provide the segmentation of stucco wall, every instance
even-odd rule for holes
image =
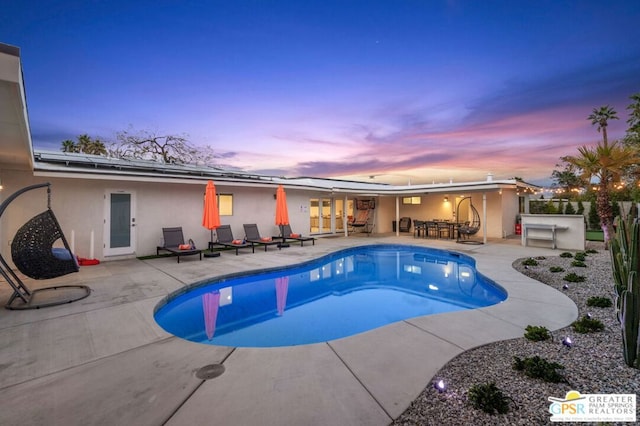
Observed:
[[[90,255],[90,244],[92,230],[94,235],[94,257],[105,261],[103,253],[105,232],[104,228],[105,214],[105,195],[111,190],[131,191],[135,198],[135,230],[134,253],[127,257],[153,254],[161,239],[163,227],[182,226],[185,239],[192,238],[198,247],[206,248],[210,237],[210,231],[201,226],[204,189],[206,182],[180,183],[167,183],[66,179],[33,178],[30,172],[15,172],[10,174],[3,174],[4,189],[1,194],[2,200],[24,186],[37,183],[52,182],[52,207],[69,242],[73,243],[76,254],[87,259]],[[234,235],[239,238],[244,237],[243,223],[256,223],[264,236],[277,235],[278,229],[275,223],[275,187],[256,188],[246,187],[228,187],[219,183],[216,187],[218,193],[233,194],[233,216],[221,216],[221,223],[231,225]],[[1,249],[4,257],[10,260],[10,242],[17,229],[32,217],[46,208],[46,189],[39,189],[24,194],[16,199],[3,215],[0,229]],[[288,189],[287,197],[291,227],[296,232],[309,235],[309,198],[313,197],[313,192]]]
[[[519,196],[514,189],[504,189],[501,198],[502,204],[501,208],[502,216],[502,224],[503,236],[506,237],[515,234],[515,228],[516,218],[519,214]]]

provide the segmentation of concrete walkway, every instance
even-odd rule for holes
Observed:
[[[465,350],[494,341],[522,336],[526,325],[544,325],[552,331],[570,324],[577,316],[577,308],[568,297],[513,270],[511,264],[517,257],[558,255],[560,251],[520,246],[518,240],[502,240],[479,246],[457,244],[452,241],[416,239],[409,236],[355,237],[345,238],[320,238],[314,246],[293,245],[288,249],[239,253],[226,252],[217,258],[184,258],[179,265],[174,258],[109,262],[81,268],[81,272],[49,281],[24,280],[30,288],[60,284],[87,284],[93,291],[88,298],[71,304],[29,311],[0,311],[0,424],[5,425],[307,425],[387,425],[404,411],[445,363]],[[167,334],[153,321],[153,309],[164,296],[186,285],[218,275],[289,264],[318,257],[344,247],[372,243],[403,243],[458,250],[474,256],[479,271],[502,285],[510,293],[506,302],[487,308],[415,318],[349,337],[319,344],[274,348],[232,348],[187,342]],[[227,371],[217,378],[202,381],[194,374],[203,366],[222,363]],[[0,282],[0,303],[5,304],[10,295],[8,284]]]

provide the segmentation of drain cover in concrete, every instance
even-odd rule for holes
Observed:
[[[196,377],[202,380],[206,380],[215,378],[223,374],[225,370],[224,366],[220,364],[212,364],[203,367],[199,369],[196,373]]]

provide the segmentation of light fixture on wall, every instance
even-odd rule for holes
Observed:
[[[4,189],[3,188],[2,182],[0,178],[0,190]]]
[[[446,196],[445,195],[444,200],[445,203],[449,202],[449,200],[448,196]]]

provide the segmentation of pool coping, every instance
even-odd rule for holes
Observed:
[[[40,424],[45,417],[53,424],[124,423],[179,425],[212,422],[223,425],[329,424],[386,425],[402,413],[446,362],[466,350],[495,341],[521,337],[527,324],[543,325],[553,331],[568,325],[578,316],[575,304],[563,294],[520,274],[510,266],[515,259],[535,255],[558,255],[556,250],[519,246],[502,240],[485,245],[461,247],[452,242],[395,237],[320,239],[312,246],[238,256],[230,255],[208,260],[176,263],[173,258],[108,262],[65,279],[68,283],[83,282],[93,287],[92,296],[82,302],[25,313],[0,313],[0,336],[6,344],[0,347],[0,356],[12,363],[1,379],[0,424]],[[475,258],[477,271],[501,285],[510,294],[505,302],[485,308],[410,319],[353,336],[317,344],[279,348],[235,348],[194,344],[166,334],[153,320],[153,308],[172,291],[216,273],[254,269],[296,263],[349,245],[377,243],[415,244],[460,251]],[[225,373],[205,382],[195,377],[196,370],[211,364],[224,364]]]

